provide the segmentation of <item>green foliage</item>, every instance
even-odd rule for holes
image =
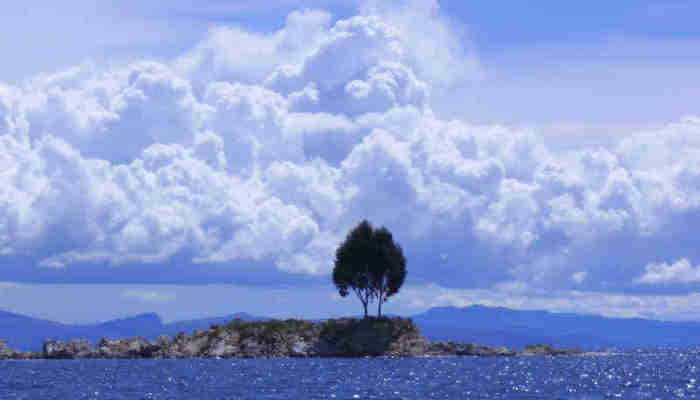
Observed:
[[[543,344],[530,344],[525,346],[525,350],[534,351],[540,350],[545,352],[550,353],[554,352],[554,350],[551,346]]]
[[[265,321],[259,321],[249,322],[236,319],[225,325],[224,329],[238,332],[242,338],[254,336],[261,338],[263,342],[270,343],[274,342],[283,336],[290,333],[297,333],[303,338],[311,337],[313,333],[313,324],[309,321],[293,319],[280,320],[276,319]]]
[[[367,305],[376,299],[378,303],[378,316],[381,316],[381,306],[390,297],[398,292],[404,281],[407,273],[406,262],[401,246],[393,240],[391,232],[384,227],[376,229],[366,220],[362,220],[355,228],[351,230],[336,251],[332,276],[333,282],[342,297],[347,296],[351,290],[355,292],[363,306],[365,319],[367,315]]]
[[[411,320],[401,318],[369,317],[362,319],[349,318],[335,319],[329,319],[321,323],[321,328],[319,334],[320,339],[339,351],[335,356],[350,357],[360,354],[373,355],[383,354],[389,350],[391,343],[397,341],[401,335],[417,333],[417,329]]]

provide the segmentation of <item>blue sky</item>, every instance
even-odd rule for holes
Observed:
[[[357,301],[338,298],[329,282],[333,251],[348,230],[363,218],[388,227],[407,252],[409,273],[405,288],[388,304],[389,312],[410,315],[438,305],[490,304],[517,308],[673,319],[699,319],[700,250],[695,241],[700,211],[700,121],[696,104],[700,94],[700,30],[691,18],[700,11],[697,1],[541,2],[383,1],[247,1],[171,2],[167,9],[150,2],[124,1],[119,6],[78,0],[56,6],[54,2],[30,1],[10,5],[0,18],[0,47],[6,51],[0,75],[0,308],[67,322],[90,322],[155,310],[168,321],[244,311],[271,316],[324,317],[358,312]]]

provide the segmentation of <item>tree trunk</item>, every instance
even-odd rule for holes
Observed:
[[[385,282],[385,276],[381,276],[379,284],[377,291],[378,291],[378,317],[382,317],[382,305],[384,300],[384,294],[386,289]]]
[[[368,306],[367,302],[363,302],[364,314],[364,319],[367,319],[368,315],[368,309],[367,311]]]

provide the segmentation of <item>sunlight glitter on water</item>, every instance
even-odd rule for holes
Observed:
[[[0,398],[5,399],[175,399],[404,399],[599,399],[608,398],[641,399],[695,398],[699,395],[695,366],[700,360],[696,352],[658,352],[641,354],[635,353],[602,357],[572,357],[484,358],[462,357],[396,359],[349,359],[215,360],[201,359],[179,360],[45,360],[0,362],[3,373],[0,377]]]

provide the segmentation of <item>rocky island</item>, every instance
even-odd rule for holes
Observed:
[[[395,317],[358,319],[352,318],[330,319],[319,322],[292,319],[251,322],[236,320],[221,326],[213,325],[207,330],[196,331],[191,334],[180,333],[173,338],[163,335],[154,340],[147,340],[141,337],[114,339],[103,338],[94,347],[86,340],[80,339],[63,342],[47,339],[41,352],[35,353],[14,351],[0,339],[0,359],[132,358],[274,358],[297,357],[351,357],[384,356],[412,357],[427,356],[503,356],[526,355],[564,355],[581,353],[577,350],[557,349],[543,345],[528,346],[523,351],[517,352],[506,348],[456,342],[427,342],[411,319]]]

